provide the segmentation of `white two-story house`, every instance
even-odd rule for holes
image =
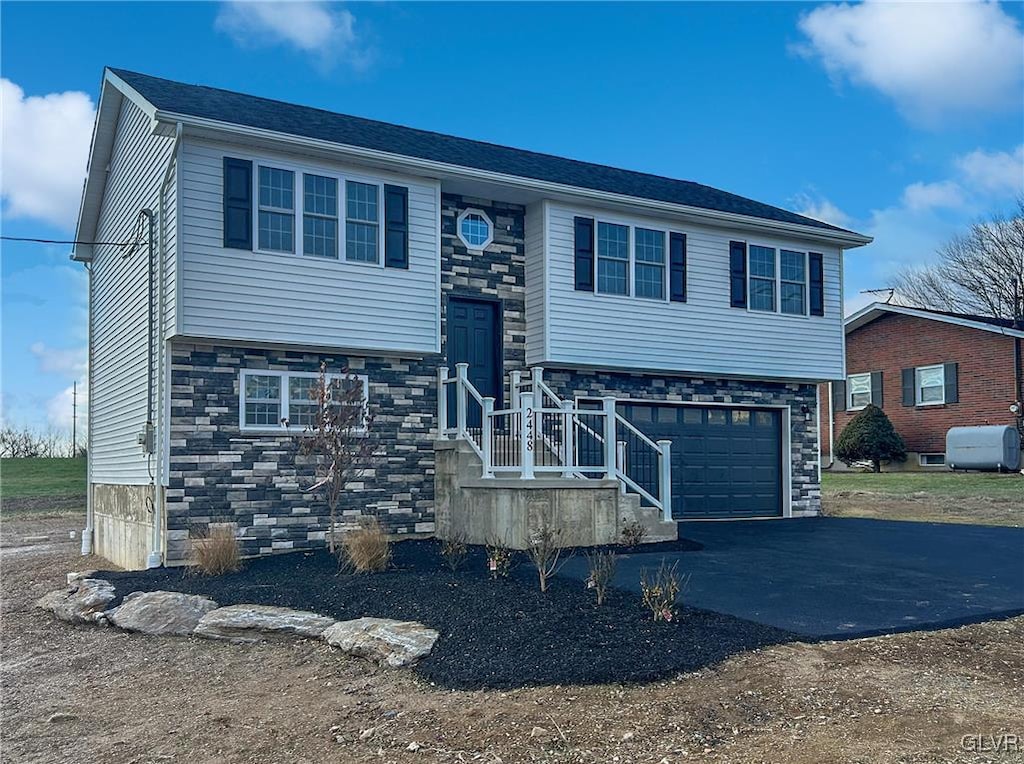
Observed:
[[[307,490],[311,467],[297,452],[309,411],[308,386],[322,364],[360,375],[382,456],[345,496],[345,515],[375,514],[394,534],[434,532],[436,441],[469,437],[494,476],[525,478],[526,464],[503,456],[487,413],[458,411],[465,389],[503,417],[522,410],[523,392],[541,389],[567,411],[566,442],[535,462],[539,474],[565,456],[563,479],[586,477],[581,453],[598,451],[591,468],[646,492],[667,518],[679,520],[814,515],[820,508],[817,382],[844,378],[842,252],[871,241],[865,236],[703,185],[515,149],[109,68],[104,75],[77,235],[74,257],[90,272],[89,515],[82,546],[129,568],[184,562],[192,539],[212,523],[233,522],[245,554],[320,546],[328,529],[325,509]],[[636,443],[611,443],[598,419],[610,407]],[[647,468],[626,466],[635,444],[660,444]],[[503,448],[522,455],[523,437],[512,435]],[[581,425],[583,410],[598,412],[592,426]]]

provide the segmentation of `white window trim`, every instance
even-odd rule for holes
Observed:
[[[347,263],[353,265],[384,267],[384,233],[383,186],[382,182],[359,179],[352,177],[344,177],[340,203],[344,206],[340,216],[341,222],[345,229],[344,234],[339,237],[339,257]],[[350,260],[347,255],[347,223],[351,220],[348,216],[347,197],[347,185],[349,181],[364,185],[374,185],[377,190],[377,255],[377,261]],[[354,217],[351,221],[358,224],[375,225],[372,221],[356,219]]]
[[[334,176],[313,172],[305,171],[301,174],[302,212],[302,239],[301,244],[297,243],[296,248],[301,255],[324,260],[337,260],[339,257],[342,234],[341,206],[343,202],[342,190],[338,185],[338,179]],[[333,220],[335,224],[335,251],[333,255],[317,255],[313,254],[307,255],[304,250],[305,242],[304,229],[306,216],[326,220]],[[336,207],[334,216],[316,212],[306,212],[305,207],[305,176],[320,177],[335,181],[335,203]]]
[[[306,435],[306,428],[281,425],[276,426],[262,425],[247,425],[245,421],[245,382],[247,376],[272,376],[280,378],[280,404],[281,408],[279,422],[289,420],[289,378],[319,378],[320,372],[311,372],[253,369],[242,369],[239,373],[239,427],[242,432],[269,433],[297,435]],[[368,410],[369,392],[368,377],[364,375],[353,375],[362,383],[363,389],[364,408]],[[327,373],[327,381],[344,380],[348,375],[338,373]],[[365,432],[365,427],[357,428],[356,432]],[[364,421],[367,412],[364,410]]]
[[[309,260],[324,263],[336,263],[354,267],[385,268],[385,232],[383,204],[383,190],[385,184],[408,185],[407,182],[389,181],[380,177],[363,175],[357,173],[328,170],[322,167],[300,165],[283,160],[269,159],[261,157],[245,157],[241,154],[232,154],[241,158],[249,158],[253,163],[253,253],[262,255],[305,258]],[[259,167],[287,170],[294,173],[295,183],[293,197],[294,239],[292,252],[264,249],[259,248]],[[338,253],[336,258],[302,254],[302,245],[304,238],[304,220],[302,178],[303,173],[336,179],[338,186]],[[378,262],[347,260],[345,255],[347,247],[346,240],[347,201],[345,183],[349,180],[376,186],[378,195]],[[284,209],[276,211],[288,212]]]
[[[933,365],[915,367],[914,372],[915,406],[919,407],[945,405],[945,369],[943,364],[935,364]],[[921,393],[922,387],[919,380],[921,372],[928,371],[937,370],[941,373],[942,381],[939,386],[942,394],[941,400],[924,402],[922,399]]]
[[[848,375],[846,381],[846,411],[858,411],[862,410],[874,402],[871,387],[871,372]],[[853,399],[852,380],[855,378],[867,378],[868,382],[868,393],[869,399],[868,403],[863,406],[853,406]]]
[[[657,302],[667,302],[670,276],[669,271],[669,235],[667,230],[655,227],[638,225],[632,227],[630,243],[631,277],[631,294],[638,299],[651,300]],[[636,257],[636,233],[637,229],[658,233],[662,235],[662,260],[661,264],[662,276],[662,295],[658,297],[639,295],[636,291],[636,270],[638,265],[646,265],[657,266],[657,264],[646,261],[639,261]]]
[[[651,303],[660,303],[686,307],[686,302],[671,302],[670,250],[671,234],[687,235],[683,230],[654,222],[648,223],[611,216],[591,214],[584,212],[579,212],[575,214],[592,216],[594,221],[594,266],[593,270],[594,288],[593,295],[601,299],[620,300],[640,300]],[[629,239],[627,269],[627,294],[601,292],[598,288],[598,263],[599,257],[597,240],[599,223],[626,226],[629,230]],[[636,228],[662,232],[665,237],[664,281],[662,298],[636,296],[635,285],[635,272],[636,260],[635,256]]]
[[[285,215],[290,214],[293,220],[292,241],[292,248],[288,250],[260,250],[275,254],[293,255],[300,250],[299,244],[301,227],[297,212],[298,180],[302,175],[289,167],[261,163],[254,165],[254,185],[256,192],[254,196],[255,214],[253,218],[254,232],[254,248],[259,247],[259,218],[261,212],[275,213]],[[292,187],[293,204],[291,208],[264,206],[260,200],[260,169],[278,170],[292,173]]]
[[[945,453],[931,452],[929,453],[919,453],[919,466],[929,468],[946,467],[946,457]],[[942,458],[942,463],[926,463],[926,457],[937,456]]]
[[[746,246],[746,269],[747,311],[757,314],[771,314],[794,318],[800,318],[809,319],[809,253],[789,246],[762,243],[755,241],[747,241]],[[774,310],[757,309],[752,307],[751,292],[751,279],[768,280],[762,277],[752,276],[750,265],[750,248],[754,246],[774,250],[775,293]],[[782,302],[781,287],[783,280],[781,276],[781,253],[784,248],[788,252],[804,255],[804,279],[803,283],[804,293],[803,306],[803,313],[792,313],[782,311]]]
[[[465,209],[458,215],[456,223],[456,233],[459,239],[470,252],[482,252],[494,242],[495,224],[489,215],[481,209],[469,207]],[[489,229],[489,235],[485,242],[481,245],[475,245],[471,243],[463,236],[462,229],[462,223],[470,214],[475,214],[481,217],[487,222]]]

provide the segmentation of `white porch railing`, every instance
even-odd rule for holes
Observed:
[[[659,509],[666,520],[671,520],[671,442],[666,440],[653,441],[617,412],[615,397],[602,397],[600,408],[581,406],[573,401],[560,399],[543,380],[543,368],[534,366],[526,380],[520,371],[512,371],[509,378],[509,408],[495,409],[495,398],[481,395],[468,379],[468,363],[457,363],[455,376],[450,378],[447,366],[439,368],[438,422],[441,438],[462,440],[470,444],[482,460],[482,478],[511,478],[528,480],[540,477],[589,478],[602,477],[619,481],[622,492],[636,492],[646,503]]]

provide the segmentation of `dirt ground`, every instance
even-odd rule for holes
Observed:
[[[834,517],[858,517],[876,519],[992,525],[1015,527],[1024,527],[1024,498],[971,496],[939,496],[923,493],[904,495],[898,495],[869,491],[831,490],[825,489],[822,493],[822,509],[824,514]]]
[[[411,672],[379,669],[358,659],[340,657],[318,642],[297,642],[246,647],[189,639],[147,638],[98,627],[71,627],[32,607],[36,598],[61,584],[65,573],[98,564],[78,556],[77,517],[7,519],[0,535],[3,721],[0,731],[0,757],[5,762],[356,762],[682,762],[949,762],[1024,761],[1024,618],[937,632],[812,645],[795,643],[737,656],[714,668],[645,686],[556,686],[509,691],[448,692],[420,681]],[[1002,735],[1018,735],[1020,752],[990,750],[998,746]]]

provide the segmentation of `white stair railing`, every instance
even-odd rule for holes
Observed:
[[[467,441],[482,460],[482,478],[507,477],[533,479],[539,475],[581,478],[598,475],[618,481],[622,490],[637,493],[643,500],[660,510],[664,519],[671,520],[671,443],[667,440],[653,441],[617,412],[615,396],[601,398],[601,409],[581,408],[572,401],[560,399],[543,380],[543,367],[533,367],[527,381],[519,370],[510,373],[510,407],[496,411],[494,397],[482,396],[468,378],[468,363],[457,363],[455,377],[449,377],[448,367],[440,367],[438,373],[438,429],[440,437]],[[449,393],[452,389],[455,409],[454,427],[450,420]],[[595,449],[600,452],[596,463],[585,463],[585,454],[594,455]],[[583,449],[580,444],[585,440],[598,448]],[[640,472],[647,474],[648,491]]]

